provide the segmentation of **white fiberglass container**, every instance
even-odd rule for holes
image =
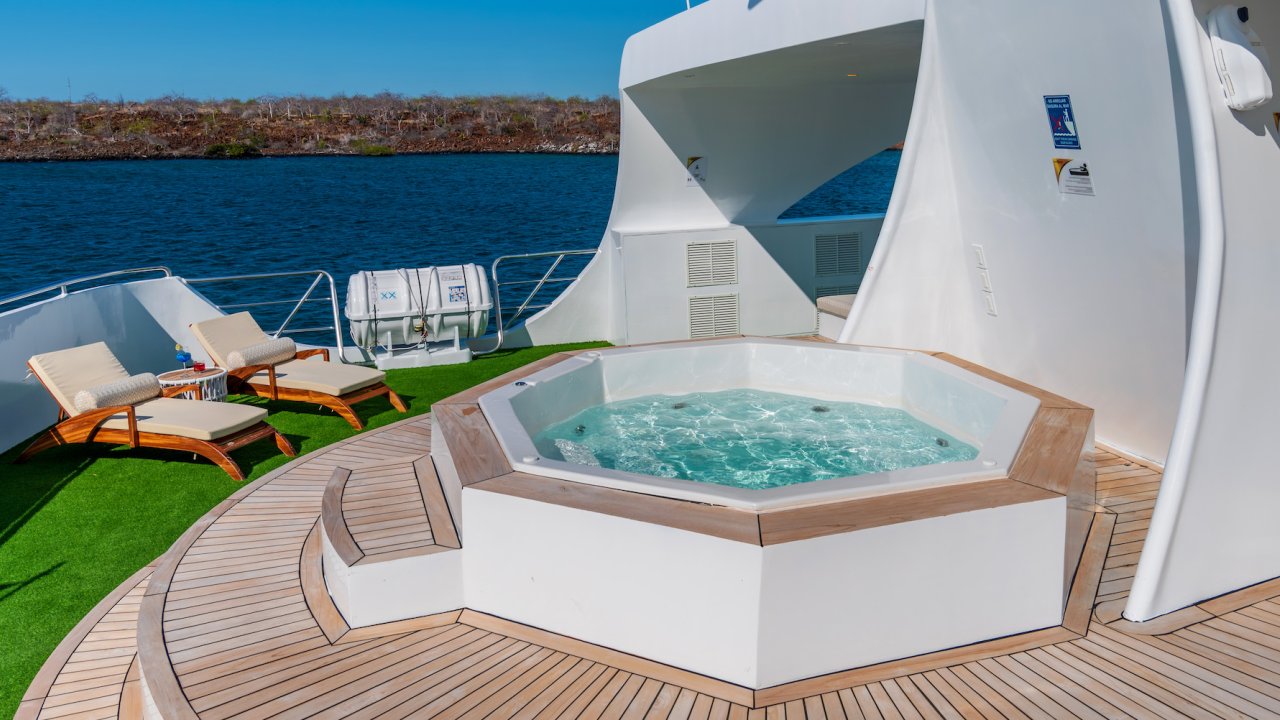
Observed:
[[[356,344],[364,348],[402,346],[451,339],[455,330],[460,338],[478,337],[484,334],[493,305],[489,287],[483,268],[475,264],[377,271],[363,271],[350,276],[345,311],[350,324],[351,336]]]

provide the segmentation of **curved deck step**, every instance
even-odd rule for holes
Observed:
[[[458,536],[444,491],[430,456],[424,453],[336,467],[326,485],[321,508],[320,537],[312,553],[303,548],[304,591],[307,578],[321,577],[322,589],[310,595],[328,594],[347,626],[366,627],[462,609],[462,564]],[[319,563],[319,568],[307,568],[305,563]],[[325,633],[332,641],[333,631]]]
[[[333,642],[322,631],[302,591],[304,544],[315,535],[323,491],[335,467],[380,452],[391,458],[423,451],[428,425],[420,417],[303,458],[240,492],[185,535],[145,589],[139,631],[141,671],[159,714],[165,718],[292,717],[569,717],[740,718],[1015,717],[1280,717],[1280,602],[1262,597],[1280,586],[1255,591],[1250,605],[1162,636],[1132,636],[1094,621],[1084,635],[1029,649],[952,651],[944,662],[924,657],[752,692],[620,653],[469,611],[411,622],[345,631]],[[1124,596],[1134,542],[1140,542],[1155,475],[1104,451],[1099,454],[1099,502],[1115,520],[1102,597],[1113,600]],[[128,662],[115,666],[128,697]],[[68,687],[60,674],[49,686]]]
[[[326,487],[322,505],[322,520],[329,543],[347,566],[428,554],[461,547],[450,510],[430,456],[424,453],[336,467]]]

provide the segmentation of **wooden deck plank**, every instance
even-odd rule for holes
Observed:
[[[760,543],[759,526],[755,513],[729,508],[692,503],[655,496],[651,496],[520,473],[509,474],[475,483],[470,488],[519,497],[671,527],[756,545]]]
[[[405,675],[407,670],[424,665],[425,658],[406,652],[381,658],[352,672],[341,675],[337,682],[308,685],[257,708],[248,717],[302,718],[322,711],[340,718],[369,704],[368,692]],[[482,677],[496,667],[504,668],[536,650],[527,644],[496,639],[493,643],[476,652],[476,642],[457,648],[450,644],[453,654],[442,656],[458,660],[447,664],[445,670],[452,673],[449,681]],[[402,706],[384,717],[393,717],[408,709]],[[438,711],[453,703],[450,699],[434,709]],[[466,696],[456,690],[446,698]],[[483,643],[486,638],[476,638]]]
[[[526,720],[531,717],[540,720],[562,717],[572,717],[576,715],[570,709],[580,703],[584,704],[604,687],[618,671],[614,668],[595,662],[587,671],[533,714],[528,716],[521,712],[515,717],[521,720]]]
[[[495,662],[518,652],[523,646],[516,641],[491,634],[470,634],[471,640],[467,645],[450,649],[448,653],[430,658],[412,673],[405,673],[379,686],[376,697],[352,697],[330,708],[328,712],[338,716],[349,717],[355,720],[363,718],[402,717],[448,692],[464,679],[481,671]]]
[[[761,540],[764,546],[872,528],[915,520],[1008,505],[1053,499],[1061,496],[1050,491],[1010,479],[998,479],[973,482],[809,506],[760,513]]]
[[[571,666],[561,672],[553,672],[545,674],[520,693],[515,699],[495,712],[492,717],[496,720],[530,720],[540,714],[549,706],[567,694],[573,698],[607,667],[584,659],[566,656],[565,663],[573,662]]]
[[[979,694],[962,681],[948,668],[942,668],[936,671],[928,671],[922,675],[944,698],[946,702],[964,718],[1003,718],[1004,716]]]
[[[461,482],[465,486],[511,473],[512,469],[478,406],[441,404],[433,407],[433,413],[439,426],[442,437],[447,446]]]
[[[532,678],[500,703],[493,707],[487,716],[492,720],[509,720],[522,711],[535,705],[538,699],[547,694],[550,688],[565,687],[581,676],[590,664],[589,662],[569,655],[561,655],[559,660],[551,667]],[[536,704],[539,709],[546,704]]]
[[[1122,712],[1134,717],[1174,717],[1180,715],[1177,711],[1131,688],[1118,691],[1114,682],[1104,682],[1077,667],[1072,657],[1055,651],[1053,647],[1028,651],[1027,656],[1034,659],[1053,672],[1105,700]]]

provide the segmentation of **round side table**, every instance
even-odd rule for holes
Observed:
[[[163,387],[168,387],[195,384],[200,387],[202,400],[219,402],[224,401],[227,395],[227,370],[220,368],[212,367],[198,372],[192,369],[183,369],[166,372],[158,375],[157,379]],[[195,399],[194,393],[188,391],[177,396],[187,399]]]

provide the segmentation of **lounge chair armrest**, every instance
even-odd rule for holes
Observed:
[[[313,348],[311,349],[298,351],[295,356],[295,359],[301,360],[318,355],[322,357],[324,361],[328,362],[330,359],[329,349],[325,348]]]
[[[263,364],[264,365],[253,365],[240,368],[233,370],[228,370],[228,377],[240,381],[247,381],[255,375],[270,370],[271,366]]]
[[[261,372],[267,372],[270,392],[269,399],[278,401],[278,391],[275,365],[261,365],[253,365],[228,371],[228,378],[230,382],[229,389],[234,392],[233,388],[242,383],[248,383],[253,376]]]
[[[162,391],[162,396],[168,398],[174,397],[187,392],[193,392],[196,400],[203,400],[202,388],[197,384],[187,384],[187,385],[164,387]]]
[[[101,425],[112,417],[123,413],[127,416],[130,441],[130,448],[138,448],[139,442],[137,420],[134,406],[110,406],[83,412],[61,423],[59,427],[89,436],[93,435]]]

